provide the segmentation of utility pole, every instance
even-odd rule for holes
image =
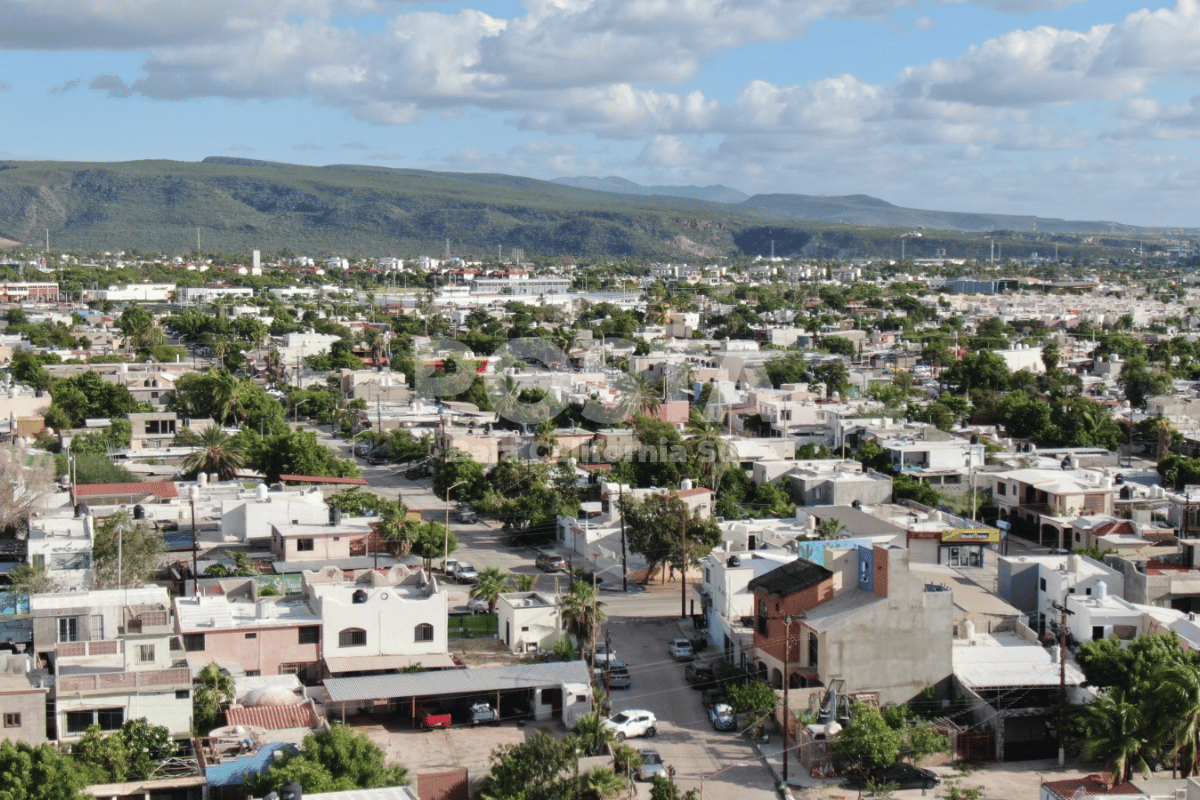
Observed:
[[[687,586],[686,573],[688,557],[687,540],[687,514],[688,508],[686,503],[680,498],[682,510],[681,517],[681,581],[681,618],[687,617]]]
[[[1066,675],[1065,671],[1067,647],[1067,618],[1075,613],[1066,608],[1066,606],[1055,601],[1051,605],[1053,609],[1060,612],[1060,660],[1059,665],[1060,673],[1059,706],[1057,730],[1058,746],[1058,760],[1060,768],[1065,762],[1064,729],[1064,721],[1067,698],[1066,693]]]
[[[623,484],[619,484],[619,501],[621,532],[622,581],[623,592],[628,593],[627,572],[627,551],[625,521],[623,501]]]
[[[611,696],[611,669],[612,657],[611,638],[610,631],[606,629],[606,636],[605,640],[606,646],[606,653],[609,659],[605,672],[606,694]]]

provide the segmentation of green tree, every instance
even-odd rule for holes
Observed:
[[[115,419],[125,417],[129,414],[149,410],[147,405],[137,402],[124,384],[107,383],[97,372],[88,372],[55,381],[50,388],[52,400],[47,424],[55,423],[52,427],[62,429],[82,427],[86,419]]]
[[[193,728],[196,735],[207,736],[212,729],[222,726],[224,709],[234,699],[234,683],[232,677],[215,663],[210,663],[204,667],[196,678],[193,693]]]
[[[677,787],[674,782],[656,773],[652,778],[650,792],[650,800],[698,800],[698,792],[694,789],[684,792]]]
[[[651,575],[658,566],[668,562],[682,567],[684,525],[686,521],[687,558],[688,564],[711,551],[721,540],[720,528],[712,518],[702,518],[697,510],[692,513],[677,495],[655,494],[639,500],[628,497],[620,502],[626,522],[628,544],[631,551],[642,554],[648,566],[643,582],[648,583]]]
[[[251,795],[260,797],[290,781],[296,781],[306,793],[334,792],[408,785],[407,769],[399,765],[387,765],[385,751],[363,734],[343,725],[334,724],[331,728],[306,736],[299,753],[287,752],[264,772],[248,777],[244,784],[244,791]]]
[[[177,747],[167,727],[158,725],[152,725],[145,717],[125,720],[121,727],[113,736],[120,739],[124,744],[129,756],[128,767],[128,780],[142,780],[150,777],[160,765],[175,754]]]
[[[813,381],[824,385],[826,398],[831,397],[835,394],[843,398],[847,396],[850,388],[849,372],[846,364],[841,361],[832,361],[817,365],[811,369]]]
[[[319,443],[315,433],[306,430],[294,429],[260,438],[251,438],[247,447],[247,466],[261,473],[267,483],[279,482],[281,474],[290,474],[333,477],[359,477],[359,468],[351,461],[337,457],[333,452]]]
[[[900,753],[900,734],[885,722],[878,709],[864,704],[854,704],[851,709],[851,720],[831,739],[831,749],[849,769],[859,774],[860,786],[865,782],[867,774],[874,770],[888,767],[895,763]]]
[[[756,680],[741,684],[736,684],[729,687],[729,704],[735,714],[753,715],[753,721],[749,724],[751,728],[773,713],[779,701],[778,695],[766,682]]]
[[[1153,707],[1160,711],[1169,710],[1166,715],[1171,746],[1170,757],[1179,759],[1181,777],[1186,778],[1200,773],[1200,673],[1194,665],[1168,664],[1155,670],[1152,697]]]
[[[433,560],[445,558],[457,551],[458,541],[454,533],[448,530],[442,523],[431,521],[413,527],[410,552],[423,559],[427,573],[431,570]]]
[[[124,483],[135,482],[139,479],[129,470],[123,466],[117,464],[107,455],[103,453],[85,453],[74,454],[75,463],[74,468],[76,485],[85,485],[111,483]]]
[[[914,763],[929,756],[940,753],[948,753],[950,749],[950,742],[948,737],[942,733],[931,723],[910,724],[900,729],[900,741],[899,758]]]
[[[488,613],[494,613],[499,595],[507,591],[508,577],[497,567],[487,567],[479,572],[476,581],[472,586],[469,593],[470,598],[484,600],[488,606]]]
[[[619,777],[612,768],[604,766],[596,766],[580,777],[574,795],[577,800],[610,800],[623,794],[627,788],[626,780]]]
[[[0,744],[0,800],[85,800],[91,796],[82,793],[87,781],[84,771],[79,769],[72,759],[50,744],[44,744],[37,746],[5,739]]]
[[[538,730],[524,743],[497,746],[492,752],[489,761],[491,767],[481,795],[487,800],[556,800],[567,797],[571,779],[564,777],[576,760],[572,747]]]
[[[53,593],[57,591],[59,587],[57,582],[48,575],[45,566],[33,566],[26,564],[19,564],[11,570],[7,590],[10,594],[19,597],[27,598],[32,595]]]
[[[106,735],[98,724],[93,724],[87,728],[84,735],[79,741],[72,745],[71,752],[80,768],[85,772],[87,784],[123,782],[130,778],[131,766],[130,752],[124,739],[117,735]]]
[[[133,521],[126,512],[119,512],[96,524],[93,548],[93,586],[98,589],[136,587],[141,585],[158,571],[160,557],[165,551],[164,540],[144,521]]]
[[[483,466],[478,463],[466,452],[453,448],[445,452],[442,462],[438,467],[433,482],[433,491],[438,497],[445,498],[447,490],[454,486],[450,495],[452,499],[472,501],[481,497],[487,485]]]
[[[1124,392],[1126,398],[1133,408],[1143,408],[1148,397],[1169,393],[1174,386],[1170,374],[1152,370],[1144,357],[1139,356],[1128,360],[1123,364],[1118,381]]]
[[[198,473],[216,474],[221,482],[235,478],[245,463],[245,452],[241,438],[229,435],[218,425],[209,425],[198,435],[198,449],[183,460],[182,471],[191,477]]]
[[[966,353],[961,359],[950,366],[943,375],[943,379],[959,394],[965,394],[975,390],[987,390],[998,391],[1007,387],[1010,371],[1003,359],[989,350]]]

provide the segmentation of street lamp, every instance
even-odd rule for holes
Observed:
[[[450,494],[451,490],[466,483],[465,479],[460,481],[446,488],[445,509],[444,549],[442,567],[444,573],[448,562],[448,540],[449,532]]]
[[[316,398],[310,398],[301,399],[300,401],[293,404],[294,418],[294,424],[298,424],[298,411],[300,407],[306,403],[311,402]]]
[[[591,649],[594,664],[596,645],[596,637],[598,625],[596,619],[597,611],[598,589],[597,579],[599,575],[612,570],[620,568],[620,565],[613,565],[602,570],[597,571],[593,571],[592,578],[593,593],[592,597],[591,632]],[[592,553],[593,559],[597,558],[602,554],[598,553]]]

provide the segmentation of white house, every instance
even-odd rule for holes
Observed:
[[[536,592],[501,593],[496,604],[500,639],[514,654],[534,654],[551,650],[563,637],[563,623],[557,597]]]

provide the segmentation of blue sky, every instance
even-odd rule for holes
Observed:
[[[353,163],[434,170],[508,173],[538,178],[617,175],[642,184],[723,184],[747,193],[868,194],[906,207],[1005,213],[1200,228],[1195,199],[1200,193],[1200,7],[1197,0],[1144,4],[1098,0],[483,0],[469,2],[370,0],[0,0],[0,106],[5,122],[0,159],[115,161],[154,158],[195,161],[214,154],[307,164]]]

